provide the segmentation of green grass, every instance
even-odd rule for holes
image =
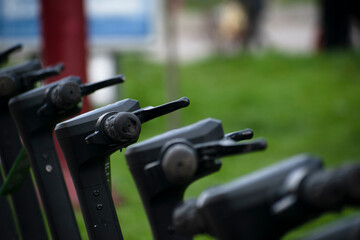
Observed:
[[[220,119],[226,132],[249,128],[254,129],[255,137],[264,137],[269,143],[266,151],[233,157],[224,158],[222,170],[191,185],[186,194],[186,198],[197,196],[201,191],[211,186],[221,184],[262,168],[282,159],[299,153],[308,152],[322,156],[327,167],[337,166],[349,160],[359,159],[360,155],[360,54],[348,52],[342,53],[323,54],[312,56],[288,56],[270,52],[257,56],[245,54],[232,57],[213,57],[199,63],[182,66],[180,70],[180,95],[189,97],[191,103],[188,108],[181,110],[182,126],[210,117]],[[119,219],[125,239],[130,240],[151,239],[150,229],[135,185],[128,170],[122,153],[117,153],[112,156],[112,170],[113,184],[125,202],[117,208]],[[146,61],[138,55],[126,55],[121,58],[121,68],[127,79],[122,88],[123,97],[138,99],[142,107],[165,103],[164,66]],[[144,124],[140,141],[166,131],[166,119],[163,117]],[[350,211],[341,213],[329,214],[290,234],[288,240],[302,235],[304,231],[343,215]],[[210,239],[200,236],[195,239]]]
[[[183,3],[185,7],[186,8],[192,10],[206,10],[214,8],[219,5],[219,4],[223,2],[222,0],[193,0],[189,1],[184,1]]]

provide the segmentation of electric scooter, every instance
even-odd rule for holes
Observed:
[[[55,134],[67,161],[78,196],[88,234],[89,239],[123,239],[121,229],[117,217],[109,185],[110,181],[110,155],[116,151],[136,142],[141,131],[142,124],[152,119],[169,113],[189,105],[189,101],[186,97],[160,106],[154,107],[141,108],[138,101],[130,99],[126,99],[89,112],[56,125]]]
[[[79,77],[71,76],[58,81],[27,92],[12,98],[9,103],[9,109],[16,124],[18,132],[25,147],[32,167],[51,234],[53,239],[80,239],[80,235],[66,187],[53,141],[53,131],[56,124],[80,112],[82,97],[87,95],[101,88],[120,83],[124,81],[124,77],[121,75],[111,79],[91,84],[81,84],[81,80]]]
[[[172,214],[177,205],[183,201],[184,192],[191,183],[220,169],[222,163],[217,159],[224,156],[251,152],[266,149],[266,143],[264,139],[242,143],[235,143],[239,141],[252,138],[253,134],[252,130],[248,129],[224,135],[221,121],[213,119],[206,119],[182,128],[176,129],[154,137],[129,147],[125,154],[127,163],[138,189],[150,223],[154,239],[160,240],[179,239],[187,240],[192,238],[181,233],[175,230],[172,224]]]
[[[244,240],[279,240],[287,232],[317,217],[326,212],[340,210],[346,206],[360,206],[360,190],[357,183],[360,179],[360,164],[347,166],[330,171],[325,171],[322,166],[322,161],[317,157],[309,155],[298,155],[282,162],[228,183],[206,190],[200,194],[198,198],[187,200],[175,209],[173,216],[173,221],[176,229],[190,236],[202,233],[210,234],[218,239],[225,240],[235,239]]]

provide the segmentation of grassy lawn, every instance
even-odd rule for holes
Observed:
[[[270,52],[256,56],[245,54],[229,57],[213,57],[195,64],[181,66],[180,71],[180,88],[181,96],[188,96],[191,102],[189,107],[180,111],[182,126],[210,117],[220,119],[226,132],[249,128],[253,129],[256,137],[263,137],[269,142],[267,151],[239,156],[224,158],[222,170],[195,183],[187,191],[186,198],[197,196],[201,191],[211,186],[221,184],[271,164],[285,158],[299,153],[308,152],[322,156],[327,167],[337,166],[347,161],[360,158],[360,54],[352,53],[336,53],[311,56],[288,56]],[[159,105],[165,102],[164,66],[148,62],[137,55],[126,55],[121,58],[121,68],[127,79],[121,90],[123,98],[138,99],[142,107]],[[117,153],[112,156],[112,172],[113,184],[123,199],[123,204],[117,208],[120,222],[125,239],[130,240],[151,239],[150,229],[134,183],[128,170],[122,153]],[[144,124],[140,141],[166,131],[165,117]],[[286,239],[292,239],[301,235],[307,229],[346,214],[349,210],[341,213],[329,214],[290,234]],[[199,236],[197,240],[210,238]]]

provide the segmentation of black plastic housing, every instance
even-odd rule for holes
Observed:
[[[85,139],[90,135],[96,131],[96,125],[98,118],[104,114],[114,112],[129,112],[137,110],[140,108],[138,101],[130,99],[126,99],[116,103],[94,110],[58,124],[55,130],[55,134],[67,161],[75,186],[88,233],[89,239],[122,239],[122,235],[107,179],[105,168],[110,166],[109,158],[112,153],[119,149],[125,147],[133,142],[113,144],[115,145],[99,144],[88,144]]]
[[[34,84],[24,83],[21,79],[23,75],[29,72],[37,71],[41,69],[41,63],[37,60],[32,60],[24,63],[0,70],[0,76],[10,76],[16,83],[16,91],[12,92],[12,95],[0,96],[0,123],[3,127],[0,132],[0,156],[3,169],[5,176],[8,174],[22,146],[18,134],[15,123],[11,116],[8,106],[8,102],[11,97],[31,89]],[[47,239],[47,235],[40,207],[32,181],[30,173],[26,178],[21,188],[16,192],[11,195],[11,198],[19,226],[20,234],[22,235],[22,239]],[[2,237],[6,238],[6,234]]]
[[[12,202],[16,214],[20,232],[23,240],[42,239],[48,239],[42,214],[40,208],[40,207],[33,184],[32,179],[29,173],[20,189],[12,194],[11,195]],[[5,174],[8,174],[14,162],[22,147],[15,124],[7,107],[4,109],[0,109],[0,124],[5,127],[0,130],[0,153],[1,163]],[[7,237],[3,236],[4,240]]]
[[[309,155],[298,155],[259,171],[222,185],[208,189],[201,193],[197,199],[186,201],[174,211],[174,223],[177,229],[190,235],[190,236],[201,233],[206,233],[222,240],[238,239],[245,240],[271,240],[280,239],[285,233],[294,228],[321,214],[322,210],[313,207],[297,199],[297,194],[292,192],[297,190],[305,176],[310,173],[322,169],[322,163],[319,158]]]
[[[53,140],[53,130],[56,124],[80,112],[81,108],[77,104],[70,108],[64,110],[58,109],[52,113],[48,114],[39,110],[43,106],[48,102],[47,95],[49,91],[58,85],[65,82],[72,82],[80,85],[81,79],[77,77],[69,77],[62,80],[40,87],[17,96],[11,99],[9,103],[9,108],[17,127],[20,136],[28,154],[43,205],[45,213],[50,229],[51,234],[53,239],[80,239],[80,235],[77,226],[72,207],[68,194],[59,162]]]
[[[0,217],[0,229],[2,236],[2,238],[11,240],[14,239],[18,239],[19,236],[16,234],[16,230],[14,224],[14,220],[11,211],[8,201],[8,200],[5,196],[1,196],[0,199],[0,206],[2,210],[2,213]],[[1,179],[0,183],[2,184],[3,181]]]

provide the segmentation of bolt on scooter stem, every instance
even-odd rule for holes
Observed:
[[[0,65],[6,62],[7,61],[9,56],[13,53],[17,51],[21,50],[22,46],[21,44],[17,44],[1,52],[0,53]]]
[[[189,126],[173,130],[149,139],[129,147],[125,154],[127,163],[130,171],[135,181],[148,217],[151,227],[154,239],[159,240],[171,239],[182,240],[187,240],[191,238],[179,232],[175,231],[171,223],[172,217],[172,213],[176,206],[182,202],[185,191],[190,184],[198,179],[215,172],[219,170],[221,166],[221,162],[216,159],[220,156],[248,152],[265,149],[266,147],[266,141],[260,140],[237,145],[233,139],[238,140],[248,139],[252,137],[253,133],[250,129],[225,135],[220,121],[213,119],[205,119]]]
[[[81,79],[78,77],[70,76],[59,81],[40,87],[17,96],[11,99],[9,103],[10,111],[16,123],[18,131],[28,154],[45,212],[53,239],[80,239],[80,236],[69,197],[59,163],[54,144],[52,134],[56,124],[80,112],[81,108],[79,105],[84,95],[81,90],[88,87],[81,84]],[[122,75],[117,78],[116,82],[110,80],[111,84],[124,82]]]
[[[113,202],[109,185],[110,179],[110,155],[117,150],[124,148],[137,141],[141,130],[141,124],[154,118],[187,106],[190,102],[186,97],[157,107],[140,108],[138,101],[130,99],[126,99],[89,112],[58,124],[55,130],[55,134],[67,161],[76,189],[88,234],[90,239],[123,239],[121,229],[117,217],[115,207]]]
[[[348,164],[341,167],[326,171],[320,171],[312,173],[305,177],[302,183],[301,191],[299,191],[299,195],[304,202],[319,209],[341,209],[345,205],[360,206],[360,189],[358,185],[360,181],[360,164]]]
[[[22,93],[33,88],[34,81],[42,79],[48,76],[52,76],[57,74],[61,71],[62,67],[59,70],[59,65],[42,69],[39,60],[33,60],[28,62],[14,66],[10,68],[4,69],[0,72],[0,124],[5,127],[0,132],[0,156],[5,177],[7,177],[15,163],[17,156],[22,148],[22,145],[19,138],[15,123],[11,116],[8,106],[8,102],[10,98]],[[11,183],[13,187],[15,184],[21,188],[12,191],[11,197],[19,228],[19,232],[24,240],[29,239],[48,239],[43,218],[40,207],[29,171],[20,172],[21,177],[16,177],[16,183]],[[32,79],[26,77],[29,73],[32,74]],[[48,74],[42,75],[43,71]],[[6,86],[10,83],[10,87]],[[27,168],[29,164],[25,164]]]

